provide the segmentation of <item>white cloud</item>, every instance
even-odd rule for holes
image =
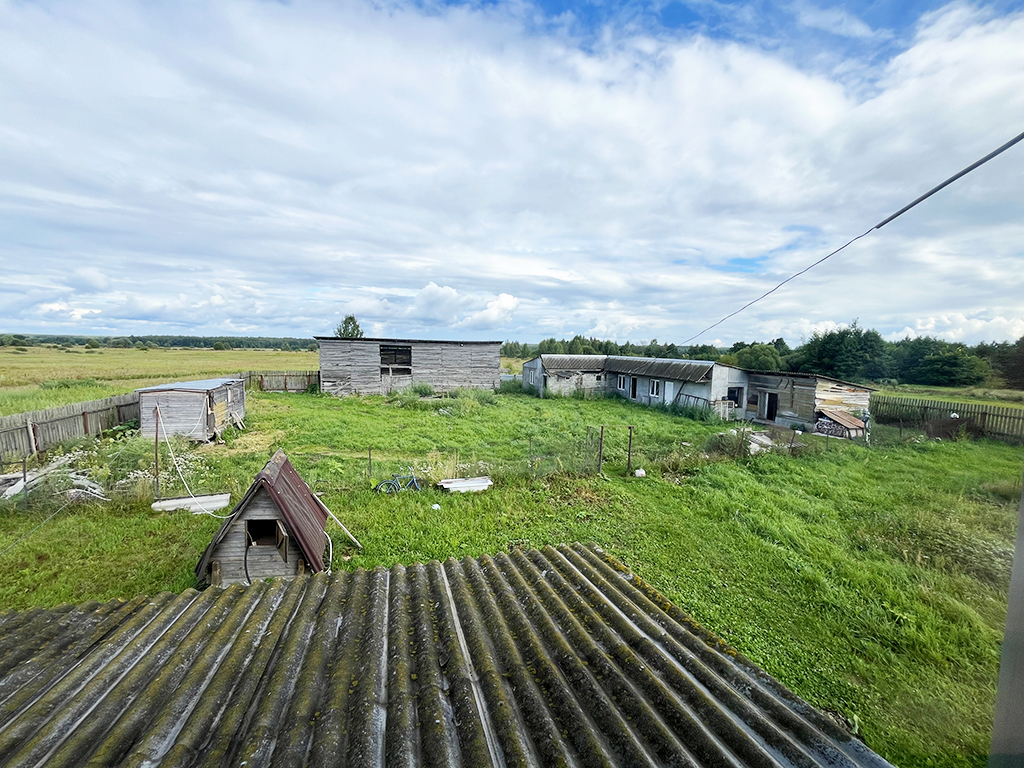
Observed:
[[[440,328],[526,340],[579,334],[681,341],[762,293],[1010,137],[1006,126],[1024,125],[1024,18],[955,4],[923,18],[908,45],[888,61],[849,58],[833,71],[805,70],[766,48],[700,36],[653,35],[615,26],[585,49],[566,34],[528,30],[529,7],[379,7],[365,2],[266,4],[234,0],[204,7],[144,4],[135,0],[52,2],[45,7],[0,0],[0,164],[6,169],[0,197],[5,286],[0,286],[0,327],[26,331],[94,326],[129,331],[212,333],[227,328],[286,335],[327,334],[352,311],[380,335],[428,335]],[[1017,147],[712,332],[722,339],[797,338],[853,319],[888,334],[932,318],[965,317],[934,329],[969,341],[1018,334],[1024,311],[1021,208],[1024,147]],[[807,3],[794,8],[802,24],[865,40],[879,35],[841,6],[823,10]],[[77,318],[39,307],[90,308]]]
[[[804,26],[822,30],[837,35],[846,37],[861,38],[871,37],[874,33],[870,26],[845,10],[837,7],[825,9],[817,7],[808,3],[801,2],[794,5],[794,9],[798,22]]]
[[[415,297],[409,312],[410,317],[432,324],[441,325],[450,325],[454,323],[460,308],[465,302],[460,298],[457,290],[449,286],[439,286],[431,280]]]
[[[471,314],[455,325],[458,327],[481,330],[491,330],[501,328],[509,324],[515,311],[519,305],[519,299],[507,293],[502,293],[495,300],[488,302],[487,307]]]

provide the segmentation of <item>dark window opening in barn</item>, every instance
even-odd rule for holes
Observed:
[[[246,529],[250,543],[256,546],[277,546],[277,539],[278,521],[273,519],[266,520],[250,520],[246,521]]]
[[[726,399],[733,402],[737,407],[741,406],[743,399],[743,387],[729,387]]]
[[[407,376],[412,374],[412,346],[390,345],[380,345],[380,366],[381,376]]]
[[[595,378],[596,381],[601,381],[602,377],[601,374],[597,374]]]

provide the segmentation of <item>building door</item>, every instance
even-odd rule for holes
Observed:
[[[767,398],[766,419],[769,421],[775,421],[778,409],[778,393],[767,393]]]
[[[630,397],[635,400],[637,397],[637,384],[638,382],[637,377],[631,377],[630,384]]]

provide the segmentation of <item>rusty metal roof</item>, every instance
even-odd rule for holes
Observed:
[[[865,423],[849,412],[834,408],[821,408],[819,412],[848,429],[865,429]]]
[[[611,372],[691,382],[707,381],[715,364],[709,361],[703,361],[661,358],[618,356],[608,356],[605,368]]]
[[[322,506],[288,460],[283,450],[279,449],[258,474],[245,495],[225,520],[196,565],[195,574],[199,581],[205,581],[207,568],[216,546],[224,539],[237,517],[246,507],[251,499],[261,488],[265,489],[282,514],[282,519],[294,537],[312,571],[317,572],[324,570],[323,556],[326,545],[325,527],[327,515]]]
[[[591,372],[598,373],[604,370],[605,361],[607,356],[603,355],[569,354],[544,354],[540,356],[543,367],[546,371],[558,371]]]
[[[703,628],[601,549],[577,545],[471,559],[309,576],[129,601],[0,614],[0,765],[273,766],[620,766],[885,768],[889,763]]]

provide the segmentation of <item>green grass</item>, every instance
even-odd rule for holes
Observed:
[[[274,449],[283,446],[302,475],[366,547],[355,552],[332,523],[336,568],[383,566],[579,540],[598,542],[701,622],[805,698],[855,725],[871,747],[899,766],[982,765],[986,763],[1024,450],[995,442],[896,441],[885,449],[809,438],[807,452],[795,457],[772,453],[733,461],[704,454],[703,446],[722,426],[697,423],[620,401],[498,396],[492,404],[475,398],[347,398],[257,393],[248,400],[248,432],[229,434],[227,445],[174,449],[186,455],[188,481],[197,492],[228,489],[238,498]],[[126,498],[111,505],[67,508],[1,559],[0,604],[17,608],[181,589],[193,583],[192,568],[220,521],[182,513],[155,513],[133,494],[144,495],[152,445],[137,439],[83,452],[81,462],[125,487]],[[483,494],[449,495],[433,490],[382,497],[369,490],[376,481],[411,465],[424,477],[491,474],[496,486]],[[0,551],[56,509],[40,501],[27,512],[10,506],[0,511]],[[582,473],[594,454],[579,447],[605,424],[605,476]],[[634,463],[648,472],[644,479],[625,474],[629,424],[634,425]],[[373,448],[374,476],[368,477],[368,450]]]
[[[317,352],[287,352],[276,350],[241,349],[225,351],[160,348],[143,351],[132,349],[96,349],[73,348],[69,351],[51,347],[27,347],[23,353],[12,347],[0,347],[0,416],[103,398],[132,391],[136,388],[183,379],[199,379],[249,370],[312,370],[318,367]]]
[[[1024,391],[1018,390],[981,387],[939,387],[916,385],[899,385],[895,387],[883,387],[879,393],[893,397],[935,400],[958,403],[974,403],[1006,407],[1017,407],[1024,408]]]

